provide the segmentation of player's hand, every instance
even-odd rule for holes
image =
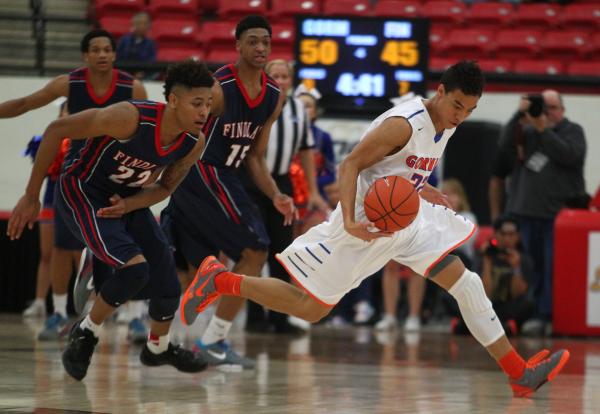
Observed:
[[[393,232],[381,231],[376,228],[373,223],[369,222],[352,222],[354,223],[344,224],[345,231],[355,237],[367,242],[370,242],[378,238],[385,237],[389,237],[393,235]]]
[[[112,206],[108,207],[100,208],[96,213],[98,217],[107,218],[119,218],[128,212],[127,207],[126,199],[121,198],[118,194],[114,194],[109,200]]]
[[[273,205],[280,213],[284,215],[284,225],[291,225],[295,219],[298,219],[298,212],[295,206],[292,198],[286,195],[281,193],[277,193],[273,198]]]
[[[12,212],[8,222],[7,235],[11,240],[19,239],[26,225],[31,231],[39,214],[41,207],[39,199],[25,193],[19,200]]]
[[[328,204],[321,196],[318,192],[313,194],[309,194],[307,206],[309,210],[315,209],[327,214],[331,212],[331,210]]]
[[[424,199],[434,204],[441,205],[446,207],[452,209],[448,196],[436,188],[427,184],[420,193],[420,196]]]

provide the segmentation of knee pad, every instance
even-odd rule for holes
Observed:
[[[172,320],[177,309],[179,305],[179,296],[175,297],[167,298],[154,298],[150,300],[149,305],[149,315],[151,319],[158,322],[162,322]]]
[[[480,277],[476,273],[466,270],[459,279],[448,291],[457,301],[464,320],[471,333],[482,345],[486,347],[494,343],[504,335],[504,331],[490,301],[487,297]]]
[[[109,305],[117,307],[134,297],[149,281],[149,266],[147,262],[144,262],[114,270],[114,275],[104,282],[100,291],[101,296]]]

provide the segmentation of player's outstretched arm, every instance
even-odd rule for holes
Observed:
[[[25,192],[13,210],[8,225],[7,235],[12,239],[18,239],[26,225],[31,229],[36,219],[40,209],[39,196],[40,190],[47,171],[54,159],[65,136],[75,139],[108,135],[120,139],[127,139],[135,133],[138,123],[138,111],[133,105],[127,102],[123,102],[101,109],[91,109],[53,121],[46,129],[35,160]]]
[[[284,225],[291,225],[294,219],[297,218],[297,211],[291,197],[281,193],[271,174],[265,158],[265,153],[269,138],[272,125],[278,118],[285,100],[280,99],[275,110],[262,129],[256,143],[253,144],[246,159],[247,169],[258,188],[268,197],[273,200],[273,204],[278,211],[284,215]]]
[[[60,75],[52,80],[41,89],[27,96],[10,100],[0,103],[0,118],[12,118],[34,109],[44,106],[62,96],[68,96],[69,88],[69,80],[68,75]]]
[[[147,92],[142,82],[136,79],[133,83],[132,98],[136,100],[147,100],[148,98]]]
[[[174,192],[177,187],[185,177],[192,166],[199,158],[204,148],[205,140],[205,136],[200,132],[198,141],[192,150],[186,156],[167,166],[158,181],[145,187],[139,192],[131,196],[124,198],[114,195],[110,200],[112,205],[110,207],[102,208],[97,211],[97,216],[107,218],[117,218],[129,212],[139,209],[149,207],[165,199]]]
[[[358,175],[363,170],[382,160],[386,156],[397,152],[405,146],[412,134],[412,128],[406,119],[399,117],[392,117],[385,120],[378,126],[369,132],[344,160],[340,163],[339,172],[340,202],[342,210],[345,230],[352,235],[366,241],[370,241],[376,238],[391,235],[386,232],[370,232],[371,223],[356,223],[355,218],[355,207]]]

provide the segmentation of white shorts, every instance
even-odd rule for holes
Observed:
[[[406,228],[396,232],[390,237],[376,239],[371,242],[366,242],[349,234],[344,230],[341,206],[337,207],[331,215],[328,221],[312,228],[306,233],[295,239],[291,245],[275,256],[297,283],[322,304],[326,306],[333,306],[348,292],[359,285],[363,280],[379,270],[392,260],[407,266],[417,273],[426,277],[432,267],[440,261],[450,252],[468,240],[474,233],[476,226],[471,222],[448,208],[430,203],[421,199],[419,213],[413,222]],[[362,221],[366,220],[362,211],[357,211],[357,220]]]

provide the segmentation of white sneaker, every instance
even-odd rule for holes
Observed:
[[[25,317],[44,317],[46,316],[46,312],[45,301],[40,300],[36,299],[24,310],[22,316]]]
[[[409,316],[406,320],[404,326],[404,330],[408,332],[416,332],[420,331],[421,326],[420,322],[420,318],[416,316]]]
[[[288,321],[291,325],[296,327],[306,332],[310,331],[311,327],[311,323],[303,319],[296,317],[292,316],[288,316]]]
[[[355,311],[355,315],[353,321],[357,324],[364,324],[368,323],[373,316],[375,311],[371,305],[366,301],[359,301],[354,307]]]
[[[386,314],[385,314],[381,320],[375,325],[375,329],[381,331],[387,331],[392,330],[396,328],[398,323],[396,317],[392,315]]]

